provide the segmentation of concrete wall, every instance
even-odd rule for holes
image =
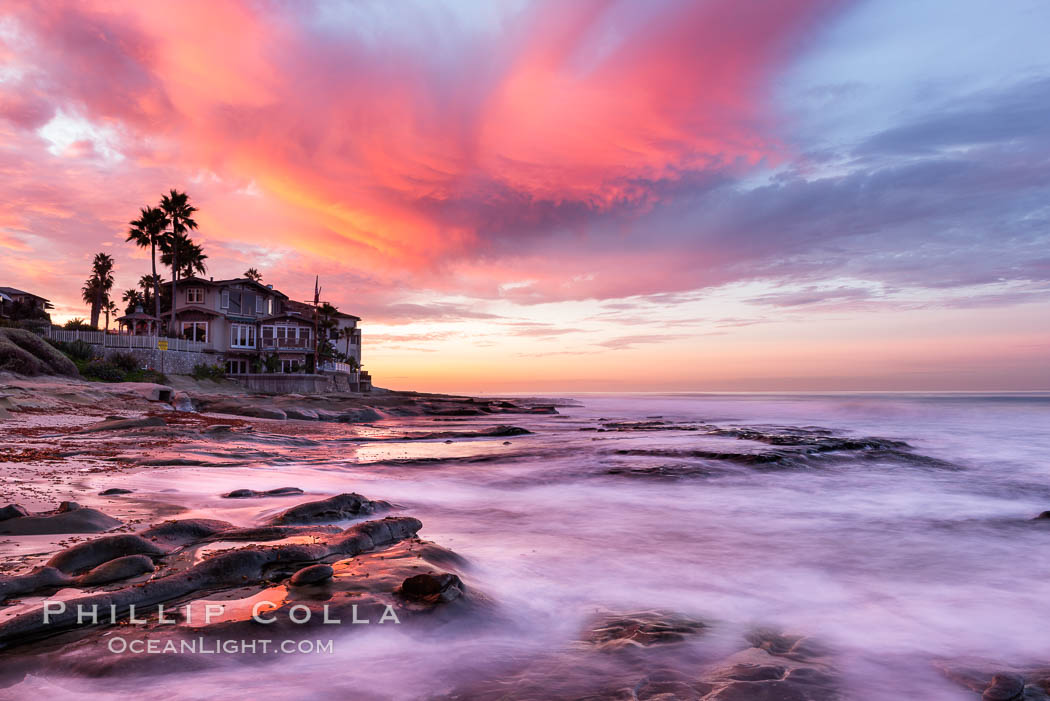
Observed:
[[[230,378],[256,392],[271,394],[287,394],[291,393],[308,394],[316,394],[329,393],[337,391],[335,382],[332,376],[327,375],[283,374],[276,373],[272,374],[251,374],[230,376]]]

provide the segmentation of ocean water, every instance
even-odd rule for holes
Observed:
[[[490,621],[458,621],[432,630],[371,626],[335,632],[334,653],[234,662],[177,673],[177,681],[163,684],[169,698],[224,698],[233,682],[241,698],[421,699],[451,693],[474,681],[519,678],[524,668],[534,677],[553,664],[551,699],[564,676],[601,674],[576,663],[581,632],[596,611],[670,610],[709,622],[708,646],[728,653],[754,627],[776,627],[821,642],[839,674],[845,699],[974,699],[975,694],[945,679],[938,666],[976,660],[984,666],[1050,663],[1050,529],[1030,519],[1050,507],[1050,395],[874,394],[776,395],[581,395],[556,415],[502,416],[446,421],[415,419],[375,424],[380,431],[466,430],[508,422],[533,432],[511,438],[362,442],[350,426],[311,425],[302,433],[310,442],[291,446],[275,438],[265,450],[281,459],[248,467],[154,469],[131,477],[128,485],[177,501],[203,515],[249,524],[288,502],[233,504],[215,497],[228,488],[298,486],[314,495],[353,491],[394,502],[424,523],[420,536],[456,551],[472,563],[462,576],[469,590],[487,600]],[[23,688],[60,689],[99,698],[143,688],[141,679],[90,681],[56,674],[28,681]]]

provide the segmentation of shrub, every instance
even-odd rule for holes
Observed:
[[[101,360],[94,360],[85,364],[80,373],[87,379],[105,382],[120,382],[124,381],[126,372],[119,367],[109,362]]]
[[[214,365],[201,363],[194,366],[191,375],[198,380],[220,380],[225,378],[225,370],[223,366],[219,365]]]
[[[82,340],[78,339],[71,342],[59,343],[58,348],[68,356],[75,361],[89,361],[93,359],[95,351],[92,345]]]
[[[121,369],[127,373],[131,373],[140,369],[141,364],[137,357],[131,353],[127,352],[122,352],[110,355],[109,362]]]

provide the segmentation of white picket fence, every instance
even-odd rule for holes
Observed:
[[[47,337],[55,341],[68,342],[79,340],[92,345],[98,345],[109,348],[124,348],[157,349],[160,343],[166,342],[167,350],[178,351],[201,352],[210,347],[207,343],[175,338],[167,338],[154,335],[142,335],[108,334],[102,331],[67,330],[49,326]]]

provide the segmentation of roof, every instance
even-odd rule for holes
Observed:
[[[304,316],[308,314],[312,317],[314,308],[313,304],[289,299],[286,303],[287,308],[300,311]],[[362,318],[342,312],[337,310],[332,316],[339,318],[352,319],[359,322]]]
[[[136,310],[136,311],[117,318],[116,321],[136,321],[140,320],[157,321],[161,320],[157,317],[149,314],[142,311]]]
[[[230,286],[236,284],[241,284],[251,286],[267,293],[272,293],[280,297],[287,299],[287,295],[272,287],[257,282],[248,278],[238,278],[222,280],[206,280],[197,276],[193,276],[180,279],[177,284],[181,285],[192,284],[206,285],[216,287]],[[170,281],[164,284],[170,285]]]
[[[9,296],[28,296],[37,298],[45,301],[49,300],[38,295],[32,294],[16,288],[0,286],[0,293],[3,293]]]

